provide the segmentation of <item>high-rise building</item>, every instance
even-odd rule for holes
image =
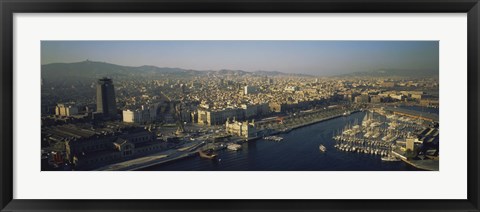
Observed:
[[[115,118],[117,113],[116,108],[116,104],[114,87],[113,84],[112,79],[104,78],[97,80],[97,91],[96,95],[97,99],[97,112],[99,113],[103,113],[104,117],[111,118]]]

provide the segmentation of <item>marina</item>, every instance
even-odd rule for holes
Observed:
[[[367,154],[379,155],[390,159],[384,161],[392,161],[394,157],[391,152],[396,148],[395,142],[399,139],[404,139],[409,138],[411,133],[417,133],[425,128],[421,123],[416,123],[408,118],[398,117],[394,115],[384,116],[374,112],[367,111],[363,119],[359,122],[356,118],[353,123],[347,123],[343,129],[332,137],[337,142],[334,147],[340,151]]]
[[[376,110],[367,111],[363,119],[360,122],[357,118],[352,122],[348,122],[343,129],[334,134],[332,138],[336,141],[335,147],[337,150],[349,153],[355,153],[381,156],[381,161],[388,162],[392,162],[403,161],[415,167],[425,170],[438,170],[438,160],[434,160],[412,159],[418,155],[411,155],[413,151],[422,144],[424,139],[419,140],[419,136],[425,133],[429,134],[435,131],[435,135],[427,140],[427,145],[437,137],[438,139],[438,132],[435,128],[431,128],[433,117],[438,117],[438,114],[430,113],[426,114],[421,112],[402,108],[387,108],[385,111],[384,108],[376,108]],[[399,114],[395,111],[403,111]],[[406,155],[411,158],[407,159]],[[424,158],[426,156],[420,155]],[[423,117],[429,117],[428,119]]]

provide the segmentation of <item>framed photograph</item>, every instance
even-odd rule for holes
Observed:
[[[1,82],[0,211],[142,211],[307,211],[401,210],[406,211],[479,211],[478,116],[479,6],[477,0],[389,1],[262,1],[159,0],[145,1],[1,1]]]

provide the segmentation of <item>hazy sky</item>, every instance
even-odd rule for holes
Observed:
[[[326,75],[385,69],[406,69],[422,71],[438,70],[439,64],[439,43],[435,41],[41,41],[41,60],[42,64],[62,62],[78,62],[86,60],[99,61],[130,66],[152,65],[160,67],[175,67],[199,70],[212,70],[229,69],[251,71],[261,70],[272,71],[279,71],[287,73],[301,73],[319,75]]]

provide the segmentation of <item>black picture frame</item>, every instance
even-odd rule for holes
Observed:
[[[479,18],[480,8],[478,0],[339,0],[212,0],[88,0],[81,1],[54,0],[0,0],[1,16],[1,41],[0,45],[2,54],[0,58],[1,70],[1,88],[0,97],[2,101],[0,110],[1,126],[0,133],[1,137],[0,150],[1,163],[0,168],[0,211],[65,211],[73,209],[77,211],[355,211],[389,210],[410,211],[479,211],[479,157],[480,149],[478,143],[479,134],[480,130],[478,124],[479,115],[478,110],[479,86]],[[117,13],[122,12],[162,13],[187,12],[200,13],[204,12],[253,13],[263,12],[270,13],[286,12],[291,13],[320,13],[324,12],[335,13],[343,12],[354,13],[434,13],[438,12],[447,13],[468,13],[468,23],[468,169],[468,198],[464,200],[272,200],[92,200],[23,200],[13,199],[13,159],[12,155],[13,133],[13,53],[13,13],[87,13]]]

